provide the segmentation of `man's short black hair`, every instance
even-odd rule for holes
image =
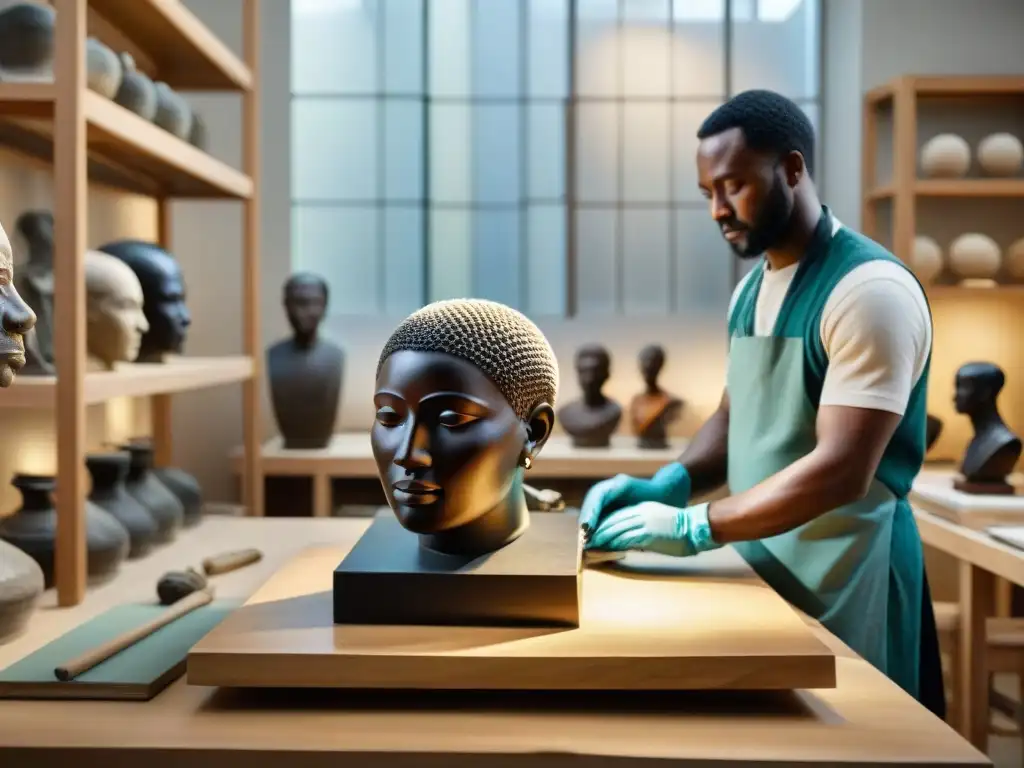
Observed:
[[[738,94],[711,113],[702,124],[697,133],[697,138],[701,140],[734,128],[739,128],[743,133],[747,146],[755,151],[773,153],[781,156],[793,151],[799,151],[804,159],[808,174],[813,177],[815,139],[813,127],[805,112],[793,101],[775,92],[767,90],[748,90]]]

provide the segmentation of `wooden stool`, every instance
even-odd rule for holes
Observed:
[[[989,674],[989,687],[991,687],[993,673],[1010,673],[1018,675],[1017,731],[1024,738],[1024,662],[1024,618],[989,618],[986,627],[986,662]],[[940,645],[950,665],[945,677],[949,682],[947,699],[950,703],[947,712],[947,721],[956,728],[960,724],[955,712],[961,695],[959,683],[960,647],[959,629],[960,619],[959,603],[935,602],[934,610]]]

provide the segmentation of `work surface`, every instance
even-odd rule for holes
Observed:
[[[108,768],[186,766],[190,768],[287,766],[297,768],[459,768],[486,765],[490,768],[573,768],[590,765],[608,768],[745,764],[789,766],[990,766],[985,757],[831,636],[819,630],[820,636],[838,654],[836,689],[792,692],[639,696],[635,694],[607,696],[501,695],[495,697],[413,693],[395,695],[324,691],[229,692],[177,682],[150,702],[0,702],[0,765],[64,768],[74,756]],[[85,603],[72,609],[44,609],[36,614],[26,636],[0,648],[0,665],[4,666],[83,620],[119,602],[151,598],[156,578],[167,569],[185,567],[221,550],[255,546],[266,553],[261,564],[217,578],[218,595],[245,597],[301,550],[353,538],[369,523],[365,520],[208,518],[201,526],[145,560],[128,564],[116,582],[90,592]]]

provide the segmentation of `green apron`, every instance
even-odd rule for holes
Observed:
[[[922,546],[907,495],[924,458],[928,364],[912,394],[905,414],[882,459],[867,495],[861,500],[827,512],[787,533],[734,546],[754,570],[789,602],[815,619],[917,699],[941,697],[942,683],[931,603],[925,578]],[[763,271],[759,264],[739,295],[730,317],[730,346],[727,381],[730,403],[728,443],[728,485],[733,495],[749,489],[806,455],[815,447],[817,406],[828,362],[820,337],[821,314],[831,290],[851,269],[872,259],[897,260],[876,243],[843,227],[823,207],[823,215],[784,299],[771,336],[754,336],[754,314]],[[929,709],[944,708],[944,703],[929,701]]]

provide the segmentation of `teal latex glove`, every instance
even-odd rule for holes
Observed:
[[[638,478],[622,474],[598,483],[589,490],[584,499],[579,518],[580,525],[592,531],[598,526],[601,518],[615,510],[645,502],[660,502],[677,507],[684,507],[688,504],[691,491],[691,481],[687,470],[679,463],[673,462],[660,469],[652,478]]]
[[[637,550],[681,557],[694,555],[721,546],[713,540],[708,519],[708,503],[680,508],[657,502],[647,501],[611,513],[600,522],[589,538],[585,548],[610,551]]]

